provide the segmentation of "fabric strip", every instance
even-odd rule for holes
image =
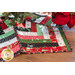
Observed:
[[[15,36],[16,38],[16,33],[13,34],[7,37],[0,40],[0,43],[2,43],[10,40],[14,38]]]
[[[53,46],[57,47],[58,45],[58,43],[37,43],[29,44],[21,43],[23,47],[32,47],[30,48],[35,47],[55,47]]]
[[[45,17],[41,17],[37,19],[36,18],[35,23],[39,23],[42,22],[43,19],[44,21]]]
[[[16,37],[6,42],[2,43],[0,43],[0,48],[5,47],[3,46],[7,46],[17,41],[17,38]]]
[[[53,28],[55,34],[58,41],[59,46],[65,46],[64,40],[63,39],[60,33],[58,28]]]
[[[38,36],[37,32],[30,32],[18,31],[17,29],[17,33],[20,35],[32,36]]]
[[[5,34],[6,33],[12,30],[14,30],[14,28],[12,27],[10,27],[4,30]]]
[[[0,39],[6,38],[7,37],[13,34],[14,32],[15,34],[14,30],[11,31],[2,35],[0,35]]]

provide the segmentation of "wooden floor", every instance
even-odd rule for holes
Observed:
[[[75,62],[75,31],[65,31],[65,33],[73,49],[73,51],[71,52],[57,53],[53,53],[39,54],[23,54],[19,55],[12,60],[10,61],[13,62]]]

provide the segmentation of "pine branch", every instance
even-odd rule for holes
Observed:
[[[24,12],[4,12],[3,15],[5,17],[4,21],[10,17],[12,18],[12,21],[11,21],[13,25],[17,22],[19,23],[23,23],[26,17],[29,17],[36,18],[36,15],[32,14],[34,13]]]

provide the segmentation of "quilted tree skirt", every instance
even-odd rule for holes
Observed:
[[[9,19],[5,20],[5,22],[1,23],[0,26],[0,61],[2,61],[3,60],[1,56],[1,52],[5,49],[9,48],[13,51],[15,56],[21,53],[25,53],[29,54],[36,53],[49,53],[64,52],[68,52],[72,51],[70,46],[62,29],[62,28],[54,24],[52,24],[51,17],[46,15],[47,14],[40,15],[42,14],[35,13],[33,13],[37,15],[37,19],[30,18],[32,19],[28,20],[25,20],[25,22],[21,24],[16,24],[14,28],[13,26]],[[15,31],[16,29],[16,33]]]
[[[52,52],[50,53],[61,52],[66,52],[71,51],[71,48],[68,42],[64,33],[65,32],[63,32],[61,27],[57,26],[54,24],[52,24],[51,17],[44,15],[43,16],[39,16],[36,20],[32,20],[32,19],[28,21],[29,20],[25,20],[25,23],[24,23],[20,25],[18,25],[20,24],[16,25],[15,29],[17,30],[18,37],[19,37],[22,48],[22,52],[25,53],[29,54],[36,53],[48,53]]]
[[[0,61],[2,61],[3,60],[1,56],[1,53],[4,49],[8,49],[9,48],[13,51],[15,56],[19,54],[20,52],[19,41],[17,39],[16,34],[12,25],[8,19],[6,21],[0,24]],[[10,24],[11,24],[11,25],[10,26]]]

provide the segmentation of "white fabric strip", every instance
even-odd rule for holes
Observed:
[[[31,28],[31,22],[27,21],[26,22],[25,28]]]
[[[2,43],[0,43],[0,48],[4,47],[16,42],[17,40],[16,36],[15,38],[12,39],[6,42]]]
[[[14,26],[10,27],[4,30],[5,34],[6,33],[14,29],[13,27]]]
[[[46,26],[42,26],[42,30],[44,38],[45,39],[50,39],[50,37],[48,29]]]
[[[36,18],[35,22],[38,23],[42,22],[43,19],[44,21],[45,17],[41,17],[37,19]]]
[[[53,28],[55,34],[58,41],[59,46],[65,46],[64,40],[63,39],[60,33],[58,28]]]
[[[20,35],[32,36],[38,36],[37,32],[31,32],[19,31],[17,29],[17,33]]]

